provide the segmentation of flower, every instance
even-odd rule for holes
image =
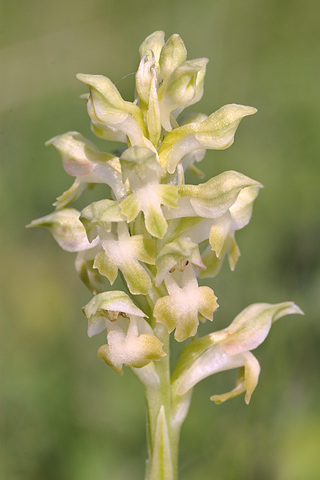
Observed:
[[[212,290],[208,287],[199,287],[196,278],[192,265],[187,265],[182,275],[182,284],[181,288],[170,274],[166,276],[165,282],[169,295],[158,299],[154,308],[154,316],[158,322],[165,324],[169,332],[175,331],[174,337],[177,341],[181,342],[196,334],[199,323],[199,314],[206,319],[212,320],[213,311],[217,308],[216,298]]]
[[[94,262],[94,268],[98,269],[100,274],[106,276],[112,285],[118,274],[118,269],[120,269],[132,294],[141,294],[146,295],[151,285],[150,277],[146,270],[140,263],[155,264],[155,246],[153,240],[146,238],[142,235],[134,235],[130,236],[127,226],[125,222],[119,222],[117,228],[117,235],[112,232],[108,233],[100,229],[99,233],[103,250],[96,255]]]
[[[44,217],[32,221],[27,227],[43,226],[48,228],[59,245],[64,250],[70,252],[79,252],[94,247],[98,240],[90,244],[88,240],[85,228],[79,219],[81,213],[76,210],[71,208],[67,208],[62,210],[58,210]]]
[[[273,323],[280,318],[289,314],[304,314],[292,301],[273,305],[265,303],[254,304],[249,306],[239,314],[227,328],[210,334],[194,341],[183,349],[172,377],[175,385],[175,390],[178,395],[184,395],[196,384],[201,380],[215,373],[235,368],[240,368],[236,387],[231,391],[225,394],[212,396],[211,400],[220,403],[245,391],[245,400],[248,404],[252,394],[257,384],[260,371],[260,367],[258,362],[251,352],[261,344],[267,336]]]
[[[117,199],[122,198],[126,193],[121,177],[121,171],[118,158],[113,155],[108,153],[100,152],[93,142],[87,139],[77,132],[68,132],[57,136],[46,142],[46,145],[52,145],[57,149],[61,156],[64,169],[70,175],[77,178],[72,186],[57,199],[56,207],[60,209],[66,206],[78,198],[88,184],[104,183],[110,186],[114,194]]]
[[[118,373],[123,376],[122,364],[126,365],[130,367],[140,368],[147,365],[152,361],[158,360],[165,355],[160,340],[153,334],[153,330],[144,318],[145,314],[140,310],[124,292],[120,291],[114,291],[97,294],[84,308],[84,312],[88,319],[88,333],[89,337],[99,333],[106,328],[108,343],[100,347],[98,351],[98,356]]]

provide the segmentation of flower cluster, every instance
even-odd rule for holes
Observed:
[[[156,31],[140,45],[140,62],[135,78],[135,97],[133,102],[125,101],[109,77],[81,74],[76,77],[88,87],[87,106],[92,132],[101,139],[124,143],[114,154],[101,152],[92,141],[73,131],[55,137],[47,143],[54,146],[60,154],[65,171],[75,178],[73,185],[57,199],[53,213],[32,222],[30,226],[47,226],[63,250],[77,253],[76,268],[81,278],[95,296],[83,309],[89,321],[88,336],[107,330],[107,343],[99,348],[98,356],[118,373],[123,374],[123,364],[134,369],[141,378],[169,353],[163,341],[163,328],[180,343],[196,335],[200,321],[212,320],[218,304],[212,288],[198,285],[198,277],[212,277],[217,274],[225,257],[233,270],[240,254],[234,232],[246,226],[251,218],[253,203],[261,187],[260,183],[236,171],[228,171],[197,185],[185,184],[185,170],[189,169],[198,176],[203,176],[196,164],[203,159],[207,149],[225,149],[232,145],[236,131],[241,119],[256,112],[255,108],[234,104],[226,105],[210,115],[183,113],[184,109],[198,102],[203,94],[207,58],[188,60],[185,46],[179,35],[172,35],[165,43],[163,31]],[[249,306],[225,329],[195,340],[184,347],[172,378],[172,389],[176,398],[184,398],[193,386],[203,378],[216,372],[233,368],[239,368],[239,378],[236,388],[228,393],[212,397],[215,402],[221,402],[246,390],[247,403],[258,381],[259,365],[251,351],[265,339],[273,322],[285,314],[302,312],[292,302],[277,305],[259,304]],[[95,202],[80,211],[70,206],[85,190],[98,183],[106,185],[106,198]],[[106,279],[113,284],[120,273],[131,296],[121,291],[106,291]]]

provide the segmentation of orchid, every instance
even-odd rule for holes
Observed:
[[[216,294],[209,286],[199,285],[199,279],[217,276],[224,258],[228,257],[230,267],[233,271],[241,253],[234,234],[249,223],[261,183],[233,170],[222,173],[197,185],[185,183],[185,172],[188,168],[199,177],[205,176],[196,164],[203,160],[207,149],[221,150],[231,147],[241,120],[256,113],[256,108],[230,103],[210,114],[182,112],[200,100],[204,92],[204,82],[208,58],[188,60],[186,47],[179,35],[174,34],[165,42],[164,32],[158,30],[145,39],[139,48],[140,60],[135,77],[134,101],[124,100],[114,83],[106,76],[78,74],[77,78],[90,89],[85,95],[92,133],[102,140],[121,142],[124,146],[111,153],[102,152],[92,141],[73,131],[53,137],[46,145],[53,145],[59,152],[65,171],[75,179],[73,185],[57,199],[54,212],[32,222],[29,226],[46,226],[63,250],[77,253],[75,264],[78,274],[93,296],[83,309],[88,321],[88,336],[104,334],[106,338],[98,350],[98,356],[117,373],[123,375],[129,367],[145,389],[148,413],[148,457],[145,480],[178,480],[178,446],[181,426],[188,412],[193,388],[203,379],[216,373],[238,368],[238,378],[235,388],[229,392],[211,396],[212,400],[218,404],[243,393],[248,404],[258,381],[261,366],[251,351],[264,342],[274,321],[288,314],[303,314],[293,301],[275,304],[259,303],[247,307],[225,328],[201,337],[201,323],[212,320],[218,306]],[[97,184],[106,184],[105,197],[79,210],[70,207],[86,188],[92,188]],[[171,376],[170,333],[181,346],[180,355]],[[111,288],[119,275],[127,292]]]

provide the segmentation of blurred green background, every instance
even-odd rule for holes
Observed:
[[[127,368],[122,379],[98,359],[95,351],[104,341],[103,335],[89,340],[86,335],[86,322],[80,308],[92,297],[78,279],[73,266],[73,255],[62,252],[45,229],[25,230],[24,224],[51,212],[53,200],[73,182],[63,171],[58,153],[43,142],[67,130],[76,130],[93,140],[84,102],[78,96],[87,90],[74,77],[79,72],[110,76],[126,99],[131,101],[139,46],[145,37],[157,29],[180,34],[188,48],[188,58],[209,57],[204,98],[191,109],[209,114],[227,102],[256,106],[260,113],[241,122],[233,147],[223,152],[209,152],[201,165],[208,177],[229,169],[237,170],[265,184],[256,202],[252,221],[237,237],[242,255],[233,274],[225,264],[219,276],[210,282],[221,304],[215,319],[215,328],[223,328],[249,303],[294,300],[305,312],[305,317],[291,316],[277,322],[265,343],[255,353],[262,367],[259,385],[248,408],[240,396],[218,407],[208,400],[210,395],[228,390],[234,381],[235,371],[209,378],[196,388],[189,416],[182,430],[180,463],[182,480],[319,480],[320,463],[320,389],[319,378],[320,356],[320,263],[319,242],[320,62],[320,3],[315,0],[228,0],[164,0],[158,3],[145,0],[55,0],[1,0],[1,57],[1,215],[2,427],[2,480],[123,480],[143,478],[145,451],[145,417],[143,392]],[[201,332],[208,332],[213,325],[204,325]]]

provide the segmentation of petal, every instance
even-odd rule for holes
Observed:
[[[84,312],[88,319],[89,318],[97,314],[99,315],[103,314],[107,315],[108,311],[122,312],[128,315],[132,315],[140,317],[145,317],[145,313],[136,306],[131,299],[125,292],[121,291],[114,290],[114,291],[105,292],[95,295],[88,303],[84,308]]]
[[[178,34],[173,34],[167,41],[163,47],[161,51],[160,59],[159,60],[161,76],[164,80],[168,79],[175,69],[184,62],[186,61],[187,55],[187,51],[183,41]]]
[[[290,314],[302,314],[301,310],[292,302],[287,302],[273,305],[264,303],[250,305],[239,314],[225,330],[211,334],[211,339],[219,338],[223,349],[227,354],[232,355],[240,352],[252,350],[258,347],[266,338],[270,330],[272,323],[283,316]]]
[[[136,79],[136,89],[138,94],[141,101],[147,105],[148,105],[151,85],[152,79],[152,67],[154,70],[155,63],[155,59],[151,52],[150,52],[143,56],[141,60],[135,77]]]
[[[156,63],[160,64],[159,63],[160,54],[164,44],[164,37],[165,35],[163,31],[156,31],[150,35],[144,40],[140,46],[139,51],[141,59],[151,51],[153,52],[155,59]]]
[[[157,91],[157,79],[155,69],[152,72],[152,80],[150,89],[148,110],[147,113],[147,126],[149,138],[153,145],[158,148],[159,143],[161,134],[160,106]]]
[[[169,296],[164,296],[166,297],[159,298],[154,306],[154,310],[153,314],[157,321],[162,323],[167,327],[169,334],[173,331],[179,321],[180,315],[179,311],[175,303],[173,298]]]
[[[201,71],[202,67],[192,62],[185,62],[178,66],[171,75],[165,88],[161,96],[160,105],[161,119],[161,123],[164,129],[168,131],[172,130],[170,122],[170,114],[178,108],[183,107],[183,108],[191,104],[197,92],[196,89],[196,82],[197,74]]]

